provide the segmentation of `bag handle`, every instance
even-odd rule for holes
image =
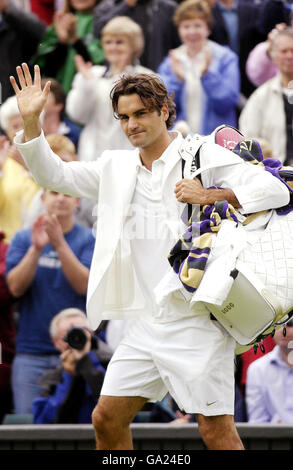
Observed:
[[[200,149],[199,147],[192,161],[194,165],[196,165],[197,168],[200,168]],[[192,214],[192,204],[188,203],[187,202],[188,220],[188,221],[191,220]],[[183,158],[181,158],[182,170],[182,179],[184,179],[184,170],[186,162]],[[202,182],[201,177],[199,174],[199,179],[202,184]]]
[[[206,171],[210,169],[227,166],[236,164],[240,163],[239,162],[237,158],[234,160],[236,160],[235,162],[231,160],[231,161],[222,162],[212,163],[205,166],[197,169],[193,174],[192,176],[195,177]],[[236,153],[235,155],[234,153],[235,157],[237,157]]]

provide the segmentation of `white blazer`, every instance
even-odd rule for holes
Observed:
[[[132,261],[129,241],[121,239],[123,224],[135,190],[139,155],[139,150],[117,150],[105,151],[98,160],[91,162],[64,162],[52,152],[43,134],[29,142],[23,143],[23,134],[21,130],[15,138],[15,142],[33,176],[40,186],[77,197],[93,199],[98,200],[97,211],[96,242],[90,272],[87,297],[87,312],[91,327],[95,330],[102,319],[119,319],[143,316],[146,302],[137,283]],[[261,168],[242,161],[237,155],[213,143],[206,142],[201,151],[201,167],[222,165],[218,168],[206,170],[202,175],[203,186],[208,187],[215,185],[232,188],[242,207],[243,212],[248,213],[281,206],[289,202],[289,194],[285,186],[270,174]],[[190,142],[184,141],[182,135],[177,133],[176,141],[167,148],[172,148],[168,155],[163,181],[163,201],[167,201],[174,214],[174,219],[179,219],[182,205],[177,202],[174,193],[175,184],[181,179],[182,158],[186,160],[185,173],[187,177],[190,169],[192,154]],[[193,146],[198,144],[193,140]]]

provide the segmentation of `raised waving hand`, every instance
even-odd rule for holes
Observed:
[[[23,63],[22,65],[17,67],[16,71],[18,79],[18,84],[14,76],[10,76],[10,81],[16,95],[18,104],[19,111],[23,119],[25,140],[30,140],[39,136],[41,131],[41,127],[39,119],[41,113],[45,105],[50,89],[50,81],[47,82],[43,90],[41,87],[41,78],[39,66],[35,64],[34,71],[34,80],[32,77],[27,64]]]

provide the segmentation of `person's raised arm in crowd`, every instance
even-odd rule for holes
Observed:
[[[75,55],[79,54],[87,61],[91,61],[96,64],[102,63],[104,59],[102,48],[99,40],[94,38],[93,33],[93,10],[96,4],[96,0],[90,0],[86,2],[77,2],[73,0],[66,0],[63,11],[57,11],[54,16],[54,22],[48,29],[35,55],[32,60],[32,64],[38,64],[40,67],[44,76],[55,78],[63,87],[66,94],[71,89],[72,81],[76,72],[74,60]]]

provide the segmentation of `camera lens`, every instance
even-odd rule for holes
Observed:
[[[66,336],[65,341],[68,342],[69,346],[74,349],[81,350],[85,347],[87,341],[87,337],[83,329],[83,328],[76,327],[72,327],[68,332]]]

